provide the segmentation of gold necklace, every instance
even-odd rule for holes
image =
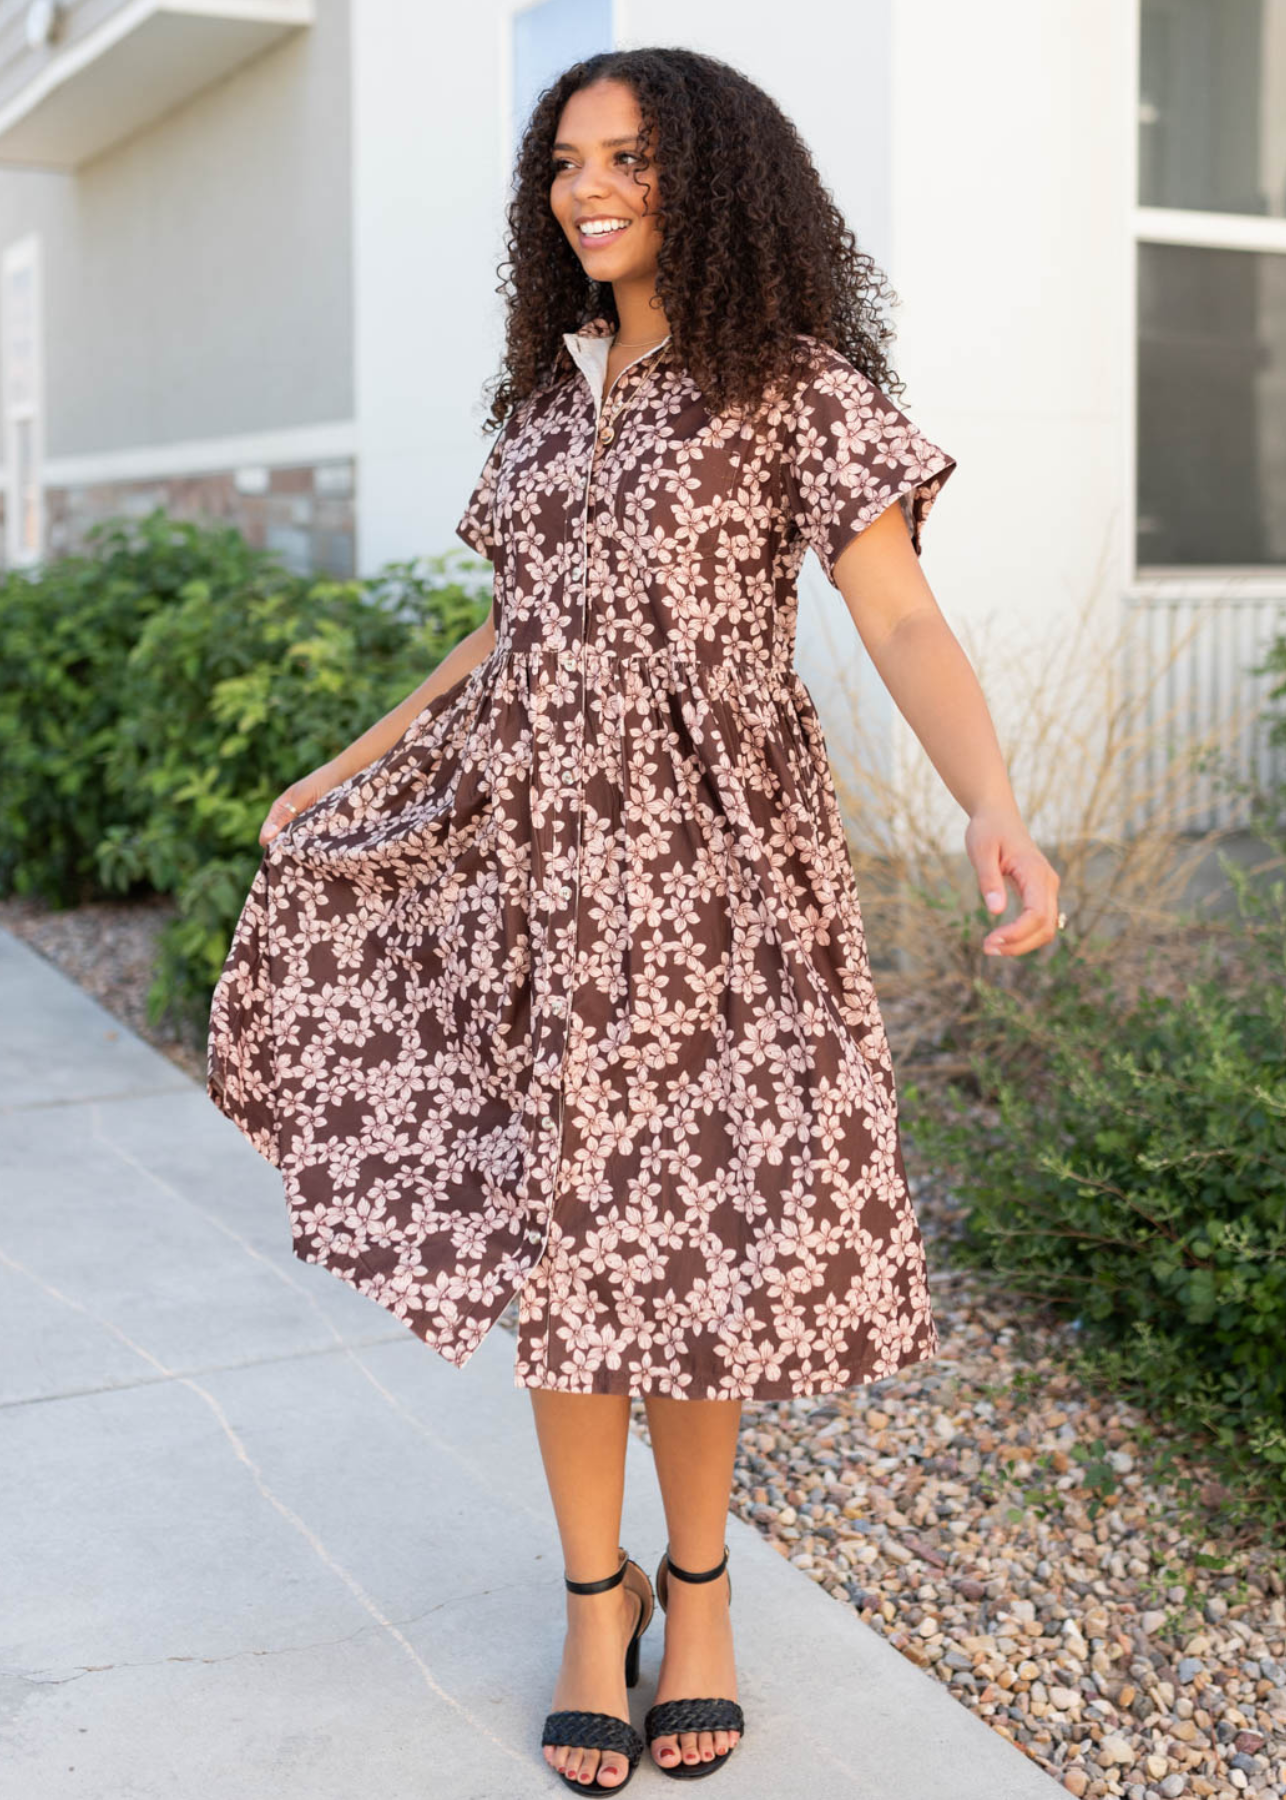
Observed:
[[[667,331],[660,340],[642,340],[626,341],[613,337],[612,348],[631,347],[638,347],[649,344],[654,344],[664,341],[664,337],[668,337],[671,333]]]

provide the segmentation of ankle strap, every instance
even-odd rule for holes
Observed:
[[[719,1564],[712,1568],[699,1572],[687,1571],[674,1564],[667,1549],[665,1558],[667,1572],[687,1582],[706,1582],[716,1579],[724,1572],[728,1559],[728,1547],[725,1542],[723,1557]]]
[[[595,1581],[585,1582],[574,1581],[564,1574],[564,1579],[567,1589],[577,1594],[590,1594],[608,1590],[619,1584],[623,1579],[628,1560],[628,1556],[622,1548],[620,1565],[612,1575]]]

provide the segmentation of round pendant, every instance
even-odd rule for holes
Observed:
[[[601,435],[601,441],[605,444],[611,442],[614,436],[614,428],[608,427]]]

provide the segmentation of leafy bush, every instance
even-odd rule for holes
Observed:
[[[149,619],[197,581],[221,590],[240,587],[268,560],[232,529],[169,522],[156,512],[143,521],[105,521],[89,529],[87,553],[59,559],[30,571],[13,569],[0,578],[0,892],[36,895],[59,909],[104,895],[94,850],[109,822],[120,816],[120,801],[106,786],[106,760],[118,728],[126,657]]]
[[[166,1014],[200,1035],[241,904],[263,854],[257,834],[270,802],[283,787],[335,755],[417,686],[451,647],[484,619],[490,597],[447,575],[443,558],[391,564],[369,581],[336,582],[295,575],[226,528],[177,523],[156,512],[140,523],[121,521],[95,529],[108,548],[100,566],[88,557],[50,565],[37,580],[23,580],[14,609],[0,587],[0,670],[25,672],[26,691],[0,701],[5,800],[0,827],[2,886],[68,904],[101,892],[149,890],[175,895],[178,915],[163,932],[148,1007],[153,1024]],[[40,650],[45,607],[51,622],[52,653]]]
[[[1108,962],[1088,965],[1064,939],[1050,950],[1040,1013],[997,985],[978,983],[990,1044],[971,1060],[982,1099],[955,1083],[933,1099],[912,1085],[904,1091],[907,1126],[919,1149],[950,1175],[953,1191],[966,1207],[963,1235],[953,1251],[1010,1294],[1033,1297],[1078,1324],[1082,1372],[1134,1394],[1158,1416],[1180,1424],[1263,1515],[1286,1522],[1286,1072],[1286,888],[1256,893],[1239,866],[1220,856],[1236,897],[1242,952],[1235,971],[1207,972],[1176,995],[1143,990],[1126,999],[1114,986]]]

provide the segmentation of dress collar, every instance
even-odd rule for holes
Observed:
[[[598,404],[602,400],[608,356],[617,331],[604,317],[600,316],[589,322],[578,331],[563,333],[563,342],[572,361],[585,375]],[[638,362],[660,348],[662,355],[657,360],[662,360],[672,337],[668,334],[660,344],[642,352],[634,360]]]

